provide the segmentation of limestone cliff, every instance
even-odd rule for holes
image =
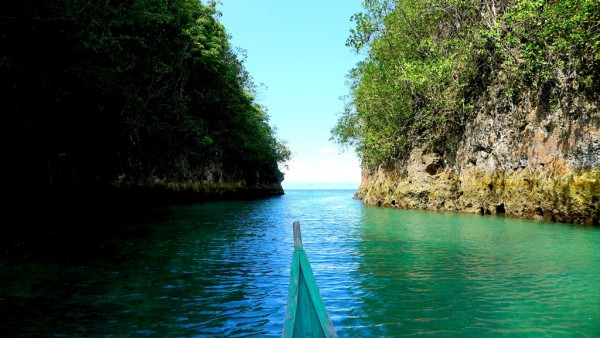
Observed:
[[[557,83],[541,88],[521,88],[515,96],[505,95],[501,81],[489,87],[476,102],[476,112],[461,135],[455,135],[455,150],[443,153],[432,151],[435,147],[425,144],[412,148],[409,155],[391,166],[363,170],[362,182],[355,196],[370,205],[500,215],[596,225],[600,222],[600,114],[597,93],[579,93],[577,81],[572,77],[564,77]]]
[[[284,191],[282,187],[283,175],[275,166],[271,167],[265,166],[262,171],[256,171],[248,170],[234,164],[226,164],[221,161],[212,160],[201,166],[193,167],[186,163],[181,163],[176,170],[156,172],[151,176],[134,182],[124,174],[111,184],[119,194],[128,193],[159,201],[192,201],[253,198],[277,195],[283,195]]]

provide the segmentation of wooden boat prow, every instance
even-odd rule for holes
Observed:
[[[338,337],[328,314],[321,296],[311,267],[306,254],[303,248],[299,221],[293,222],[294,236],[294,250],[290,274],[290,280],[285,321],[282,337]]]

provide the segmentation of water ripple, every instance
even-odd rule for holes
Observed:
[[[143,237],[114,239],[115,257],[91,257],[82,265],[40,264],[26,263],[0,267],[0,301],[9,311],[0,332],[38,333],[73,336],[104,335],[196,336],[201,337],[279,337],[283,327],[293,243],[292,221],[301,222],[304,246],[332,321],[340,337],[461,336],[566,336],[599,337],[600,330],[600,229],[498,218],[386,209],[367,207],[352,198],[352,191],[292,191],[283,196],[256,201],[234,201],[172,207],[164,211],[169,215],[143,224],[151,230]],[[27,321],[20,314],[25,313],[36,321]]]

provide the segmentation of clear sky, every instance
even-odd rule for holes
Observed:
[[[344,188],[357,189],[360,183],[360,163],[353,149],[343,151],[334,143],[329,141],[331,128],[336,124],[338,113],[343,110],[344,104],[340,97],[349,93],[345,75],[363,58],[344,45],[354,24],[349,20],[353,14],[362,11],[361,0],[222,0],[217,8],[222,14],[220,20],[231,37],[230,42],[234,48],[243,48],[247,54],[245,66],[259,89],[256,101],[267,108],[271,126],[275,128],[278,138],[286,141],[292,153],[292,159],[288,164],[289,169],[285,171],[284,189],[315,188]]]

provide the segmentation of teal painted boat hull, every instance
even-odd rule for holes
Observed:
[[[290,279],[285,322],[282,337],[337,337],[336,333],[320,294],[315,278],[306,253],[302,246],[299,223],[294,221],[294,240],[295,246],[291,264]]]

